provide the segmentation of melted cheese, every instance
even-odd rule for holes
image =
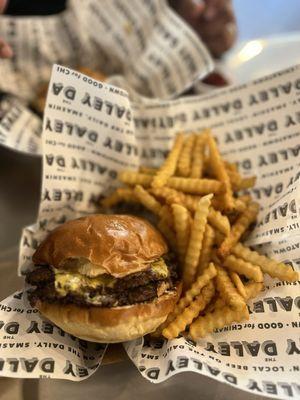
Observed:
[[[167,278],[169,273],[167,265],[166,265],[164,260],[161,258],[154,262],[153,262],[150,269],[155,273],[163,278]]]
[[[97,287],[102,286],[113,287],[116,279],[111,276],[107,275],[102,275],[94,278],[90,278],[79,274],[64,273],[56,272],[55,277],[55,287],[58,293],[63,296],[67,295],[68,292],[75,292],[79,294],[83,294],[85,290],[83,289],[89,287],[87,288],[93,289]]]
[[[90,277],[76,273],[63,272],[59,270],[54,269],[55,275],[55,287],[57,292],[62,296],[66,296],[70,292],[75,292],[83,295],[87,289],[94,289],[100,286],[113,288],[117,280],[117,279],[112,276],[107,274],[103,274],[99,276],[95,277]],[[162,279],[168,278],[168,270],[167,266],[162,258],[152,263],[150,269]]]

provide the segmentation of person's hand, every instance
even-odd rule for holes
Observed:
[[[10,46],[5,42],[3,38],[0,37],[0,58],[8,58],[12,57],[13,53],[13,52]],[[0,14],[2,14],[7,4],[7,0],[0,0]]]
[[[231,0],[168,0],[171,5],[178,13],[183,18],[190,24],[199,35],[208,47],[214,57],[219,57],[226,51],[231,48],[235,41],[237,32],[235,18]]]

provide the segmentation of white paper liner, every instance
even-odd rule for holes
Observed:
[[[203,97],[188,97],[170,101],[155,100],[131,103],[123,90],[94,80],[69,68],[54,65],[43,125],[43,184],[39,215],[36,224],[24,230],[21,242],[20,261],[20,274],[32,267],[31,256],[38,244],[47,234],[49,230],[68,219],[96,211],[98,195],[108,194],[117,184],[117,171],[128,168],[135,169],[141,164],[156,166],[160,164],[166,152],[170,148],[176,132],[190,132],[211,126],[226,159],[239,162],[241,172],[246,175],[257,174],[257,187],[252,193],[261,206],[258,225],[251,238],[251,244],[259,245],[260,250],[280,260],[290,262],[294,268],[299,270],[299,131],[298,107],[300,67],[296,66],[248,84],[220,90]],[[283,283],[265,277],[266,290],[250,303],[251,320],[219,330],[195,344],[182,338],[163,343],[162,349],[157,343],[144,344],[141,339],[124,344],[127,352],[144,377],[156,384],[181,371],[195,371],[250,392],[276,398],[299,398],[299,282]],[[2,301],[1,319],[6,323],[18,317],[20,326],[26,326],[24,315],[11,311],[10,315],[4,311],[11,299]],[[2,329],[0,343],[16,343],[19,337],[11,334],[9,340]],[[38,376],[41,371],[26,372],[19,370],[10,374],[19,377]],[[1,351],[3,359],[16,357],[16,352],[7,347]],[[29,347],[26,354],[28,358],[36,357],[37,352],[34,347]],[[56,349],[56,358],[65,361],[65,353]],[[48,357],[50,349],[43,349],[42,357]],[[0,373],[6,377],[9,371],[5,369]],[[62,372],[55,377],[67,378]],[[61,343],[60,338],[55,337],[55,343]],[[268,213],[274,217],[265,220]]]
[[[139,1],[113,0],[86,0],[83,7],[82,1],[72,0],[66,10],[60,14],[43,17],[20,17],[0,16],[0,34],[13,46],[14,58],[0,61],[0,76],[5,78],[0,80],[0,90],[20,97],[30,103],[36,96],[39,85],[49,81],[52,65],[58,63],[74,68],[82,66],[101,71],[110,76],[117,74],[124,76],[108,78],[129,90],[133,98],[138,95],[163,98],[168,98],[177,96],[211,71],[213,64],[211,57],[199,38],[167,5],[166,1],[158,0]],[[1,144],[31,154],[41,154],[41,144],[36,135],[38,117],[23,106],[23,113],[15,123],[17,132],[22,131],[23,140],[18,141],[19,136],[7,130],[4,134],[0,131]],[[32,141],[35,136],[34,145],[28,147],[28,142]]]
[[[41,142],[42,122],[40,118],[36,115],[22,102],[18,98],[11,96],[5,96],[0,103],[0,107],[4,109],[0,113],[0,144],[14,150],[33,155],[41,155]]]
[[[1,337],[0,350],[1,348],[0,369],[0,375],[10,377],[37,378],[47,378],[66,379],[76,381],[84,379],[92,375],[96,370],[101,362],[106,348],[105,344],[87,342],[79,339],[66,333],[45,319],[41,317],[36,309],[31,308],[27,301],[25,292],[16,292],[0,303],[1,321],[0,320]]]

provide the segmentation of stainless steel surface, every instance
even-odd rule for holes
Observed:
[[[19,399],[26,400],[54,400],[100,399],[106,400],[110,399],[119,400],[150,400],[154,399],[159,400],[175,400],[179,399],[190,400],[221,400],[225,399],[246,400],[258,400],[263,398],[258,396],[245,393],[210,379],[194,373],[182,373],[158,385],[151,384],[141,377],[139,373],[129,361],[125,361],[121,363],[102,367],[89,379],[79,383],[77,382],[46,380],[14,380],[4,379],[0,380],[1,400],[15,400]]]
[[[178,375],[159,385],[155,385],[142,378],[139,373],[129,361],[113,365],[105,366],[100,369],[87,381],[81,382],[80,386],[76,383],[64,381],[41,381],[40,385],[37,391],[39,399],[48,400],[66,398],[77,391],[79,389],[81,394],[90,399],[147,400],[154,399],[158,400],[162,399],[166,400],[170,399],[174,400],[179,399],[190,400],[219,399],[228,399],[243,400],[247,399],[252,400],[257,400],[262,398],[254,395],[248,395],[244,392],[239,391],[208,378],[192,373],[183,373]]]

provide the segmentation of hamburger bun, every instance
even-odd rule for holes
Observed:
[[[80,307],[74,304],[52,304],[40,301],[37,302],[36,306],[43,315],[62,329],[71,334],[84,340],[103,343],[113,343],[126,341],[135,339],[151,332],[155,331],[157,327],[165,321],[169,313],[173,310],[181,292],[181,284],[177,284],[172,290],[167,292],[153,301],[148,303],[140,303],[128,306],[108,308],[96,307]]]
[[[40,245],[33,256],[34,264],[51,266],[62,270],[66,269],[68,265],[72,265],[72,271],[91,276],[96,276],[106,273],[118,278],[147,269],[150,262],[164,255],[168,250],[166,243],[160,233],[148,222],[144,219],[128,215],[112,215],[97,214],[69,221],[54,229]]]

